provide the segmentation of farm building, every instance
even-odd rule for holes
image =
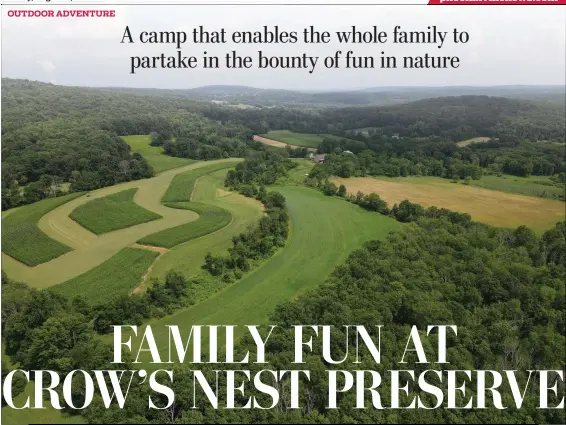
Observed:
[[[312,154],[310,157],[311,160],[317,163],[323,163],[326,157],[326,154]]]

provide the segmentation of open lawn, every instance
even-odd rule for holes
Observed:
[[[138,189],[134,188],[88,202],[78,207],[71,213],[70,217],[82,226],[95,234],[101,234],[162,218],[160,215],[147,210],[141,207],[134,202],[134,196]]]
[[[152,167],[156,174],[168,170],[196,162],[195,160],[173,157],[169,156],[165,154],[162,147],[158,146],[151,146],[150,143],[151,139],[149,135],[133,135],[122,137],[131,148],[132,152],[138,152],[145,158]]]
[[[63,283],[54,286],[50,289],[68,297],[83,296],[89,304],[96,305],[111,301],[118,296],[130,294],[141,282],[144,275],[159,253],[151,250],[127,247],[123,249],[106,261],[83,274]]]
[[[29,266],[35,266],[49,261],[71,251],[71,247],[49,237],[38,227],[38,223],[45,214],[68,202],[80,197],[83,193],[74,193],[65,196],[50,198],[12,210],[8,210],[2,217],[2,252],[15,259]]]
[[[103,263],[124,248],[133,245],[136,241],[156,232],[197,220],[200,216],[192,210],[170,208],[162,204],[161,200],[175,175],[205,166],[228,163],[232,166],[237,160],[231,159],[197,163],[164,172],[153,178],[128,182],[90,192],[88,198],[84,196],[70,201],[52,210],[40,218],[38,227],[48,236],[74,249],[55,259],[31,268],[4,254],[2,258],[2,265],[7,274],[13,279],[27,282],[31,287],[46,288],[72,279]],[[101,198],[134,188],[138,188],[134,200],[140,207],[159,215],[163,218],[96,236],[69,217],[72,211],[91,200]],[[17,212],[13,211],[7,217]]]
[[[265,134],[262,134],[261,137],[262,137],[291,145],[302,147],[316,148],[324,138],[321,136],[316,134],[300,133],[295,133],[291,131],[287,130],[272,130]]]
[[[565,204],[562,202],[486,189],[460,184],[455,184],[440,178],[427,177],[383,178],[362,177],[349,179],[335,178],[331,180],[337,185],[344,184],[350,194],[355,194],[360,191],[366,194],[375,192],[391,206],[406,199],[412,202],[420,204],[425,207],[436,206],[470,214],[474,220],[497,226],[514,228],[521,225],[526,225],[537,231],[541,232],[554,226],[556,222],[565,219]]]
[[[401,224],[390,218],[366,211],[341,199],[325,196],[315,190],[303,187],[287,186],[275,188],[286,196],[291,222],[291,230],[287,245],[279,250],[275,255],[241,280],[229,285],[202,302],[182,310],[175,314],[161,319],[150,321],[157,339],[157,346],[167,348],[167,336],[165,326],[183,324],[184,330],[195,324],[208,325],[221,324],[241,325],[267,323],[269,315],[279,303],[296,298],[300,294],[323,283],[336,266],[342,264],[350,252],[362,245],[365,241],[384,238],[392,230],[399,228]]]

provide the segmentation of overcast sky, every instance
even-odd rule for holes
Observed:
[[[45,81],[63,85],[186,88],[214,84],[248,85],[257,87],[314,90],[361,88],[375,86],[433,86],[466,85],[565,84],[566,33],[565,28],[566,8],[549,6],[496,7],[358,6],[269,6],[223,6],[115,7],[117,18],[105,19],[69,19],[9,18],[6,12],[19,8],[15,6],[2,6],[2,76]],[[329,31],[336,41],[335,31],[347,30],[353,25],[369,31],[374,25],[391,35],[388,44],[371,44],[339,45],[337,41],[327,44],[250,45],[240,44],[196,45],[188,42],[181,48],[184,56],[201,56],[204,51],[221,57],[233,50],[253,58],[255,67],[245,70],[221,69],[139,69],[135,75],[130,74],[130,56],[176,55],[175,45],[140,44],[138,35],[143,31],[190,31],[200,25],[211,31],[225,28],[228,34],[232,31],[255,31],[278,25],[281,30],[299,31],[311,25],[322,31]],[[379,56],[381,52],[399,58],[409,55],[459,56],[461,64],[458,69],[434,70],[380,69],[325,69],[322,61],[337,50],[353,50],[357,56]],[[295,56],[304,54],[321,57],[311,75],[306,69],[286,70],[256,69],[258,49],[268,56]],[[394,44],[390,41],[396,24],[406,31],[422,31],[435,24],[439,30],[450,32],[441,49],[432,44],[410,45]],[[470,33],[468,44],[455,44],[450,40],[453,28]],[[136,44],[120,44],[126,25],[130,28]]]

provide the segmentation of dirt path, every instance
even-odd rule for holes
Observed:
[[[154,265],[161,256],[168,252],[168,248],[140,244],[136,243],[132,245],[133,248],[144,249],[160,253],[159,256],[155,258],[151,265],[147,270],[145,274],[142,276],[140,284],[132,290],[132,294],[136,294],[141,292],[145,289],[145,285],[146,281],[152,270]]]

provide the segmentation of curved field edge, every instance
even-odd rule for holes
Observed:
[[[179,202],[190,201],[197,181],[202,176],[226,169],[232,168],[238,164],[238,162],[228,162],[216,164],[206,165],[197,169],[192,170],[176,175],[171,182],[165,194],[160,201],[164,204],[174,202]]]
[[[194,163],[199,161],[190,159],[174,157],[165,154],[162,146],[150,146],[151,139],[150,135],[132,135],[128,136],[122,136],[123,140],[131,147],[132,152],[136,152],[146,159],[151,166],[156,174],[172,169],[177,168]]]
[[[37,226],[41,217],[58,207],[83,195],[83,193],[73,193],[64,196],[45,199],[36,203],[20,207],[12,213],[6,214],[2,221],[2,252],[16,260],[28,266],[35,266],[47,262],[72,250],[69,246],[51,238]]]
[[[315,190],[303,187],[284,186],[275,188],[286,197],[291,221],[290,234],[286,245],[272,257],[242,279],[224,287],[201,302],[164,318],[150,321],[159,346],[166,346],[167,342],[166,326],[182,324],[186,329],[195,324],[220,325],[228,323],[233,325],[258,324],[266,323],[269,315],[278,304],[292,299],[307,290],[322,284],[336,267],[343,263],[347,256],[366,241],[385,238],[390,231],[400,228],[401,224],[390,218],[364,210],[341,199],[325,196]]]
[[[169,208],[163,205],[160,201],[175,175],[214,164],[227,164],[231,167],[242,159],[230,159],[200,162],[164,172],[152,178],[121,183],[117,185],[95,190],[89,193],[90,197],[82,197],[73,200],[45,214],[40,220],[38,226],[48,236],[72,247],[72,251],[52,260],[34,267],[29,267],[13,259],[6,254],[2,253],[3,269],[12,279],[27,282],[30,286],[41,289],[53,286],[75,278],[109,259],[123,248],[131,246],[139,239],[156,232],[198,219],[198,214],[192,211]],[[145,223],[96,236],[68,217],[72,210],[90,200],[106,196],[131,188],[139,188],[135,196],[135,202],[146,209],[162,215],[163,219]],[[7,211],[8,215],[16,214],[17,210]]]
[[[133,188],[100,198],[92,200],[84,204],[79,206],[72,211],[69,217],[86,229],[97,235],[98,235],[133,226],[162,218],[162,216],[146,209],[138,205],[134,202],[134,196],[139,189]]]
[[[232,219],[231,213],[226,209],[216,206],[202,203],[190,202],[197,180],[206,175],[225,169],[232,168],[235,164],[226,163],[222,164],[214,164],[206,166],[177,175],[173,179],[161,201],[164,206],[171,208],[195,211],[200,216],[197,220],[166,229],[147,236],[138,240],[139,244],[170,248],[216,231],[228,225]]]
[[[225,209],[216,206],[193,202],[169,202],[163,204],[171,208],[191,210],[199,214],[199,218],[194,221],[167,229],[147,236],[137,241],[140,244],[170,248],[216,231],[228,225],[232,219],[231,213]]]
[[[209,205],[215,205],[227,210],[231,213],[232,219],[228,225],[192,241],[178,245],[168,251],[156,260],[146,280],[155,278],[163,279],[169,269],[174,269],[189,278],[202,272],[201,266],[205,263],[205,256],[207,252],[217,255],[226,252],[232,245],[232,238],[243,232],[250,226],[258,222],[263,214],[263,205],[257,200],[245,197],[237,192],[227,192],[222,189],[227,170],[221,170],[201,177],[193,191],[192,196],[193,200],[200,202],[205,202]]]

